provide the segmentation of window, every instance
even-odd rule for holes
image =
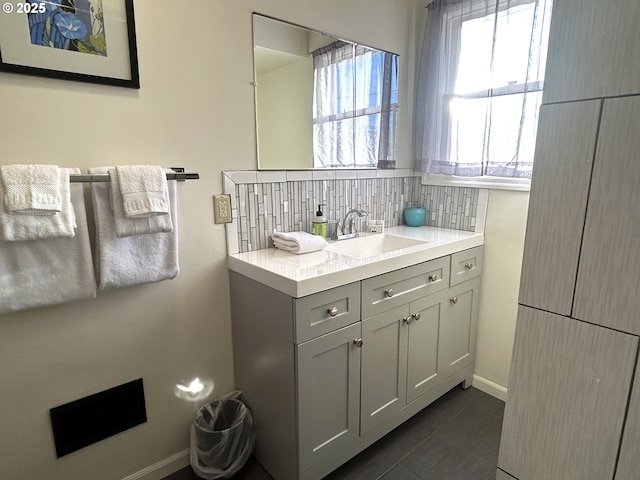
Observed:
[[[538,113],[542,97],[551,0],[468,0],[458,1],[436,0],[429,9],[419,80],[417,137],[416,149],[418,164],[423,172],[461,177],[506,177],[512,179],[530,179],[533,162]]]
[[[391,167],[395,165],[395,139],[397,110],[398,106],[397,55],[344,42],[338,41],[313,52],[314,63],[313,137],[314,167]]]

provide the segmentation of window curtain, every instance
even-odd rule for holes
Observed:
[[[490,176],[520,178],[531,178],[539,106],[541,102],[548,33],[552,0],[435,0],[429,4],[419,67],[416,101],[415,136],[416,170],[427,173],[461,176]]]
[[[341,41],[337,41],[312,52],[314,68],[313,128],[314,167],[364,167],[395,168],[396,119],[398,94],[397,82],[398,66],[396,55]]]

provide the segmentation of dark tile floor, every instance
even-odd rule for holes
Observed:
[[[472,387],[466,391],[457,387],[329,475],[325,480],[495,480],[504,403]],[[272,480],[256,460],[251,458],[240,472],[233,476],[233,480]],[[198,480],[189,466],[169,476],[164,480]]]

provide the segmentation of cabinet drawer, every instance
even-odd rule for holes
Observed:
[[[356,322],[360,320],[360,285],[358,281],[350,284],[328,290],[294,300],[295,318],[295,343],[300,343]]]
[[[467,280],[480,276],[482,267],[483,251],[483,247],[480,246],[459,252],[451,255],[451,274],[450,285],[453,286],[461,283]]]
[[[449,285],[449,276],[450,260],[447,256],[367,279],[362,281],[362,306],[363,318],[369,317],[432,293],[446,289]]]

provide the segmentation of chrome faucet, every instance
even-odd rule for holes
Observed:
[[[338,235],[338,239],[343,239],[358,236],[358,233],[354,226],[354,216],[362,217],[367,215],[367,212],[355,208],[348,211],[344,218],[342,223],[340,227],[340,234]]]

